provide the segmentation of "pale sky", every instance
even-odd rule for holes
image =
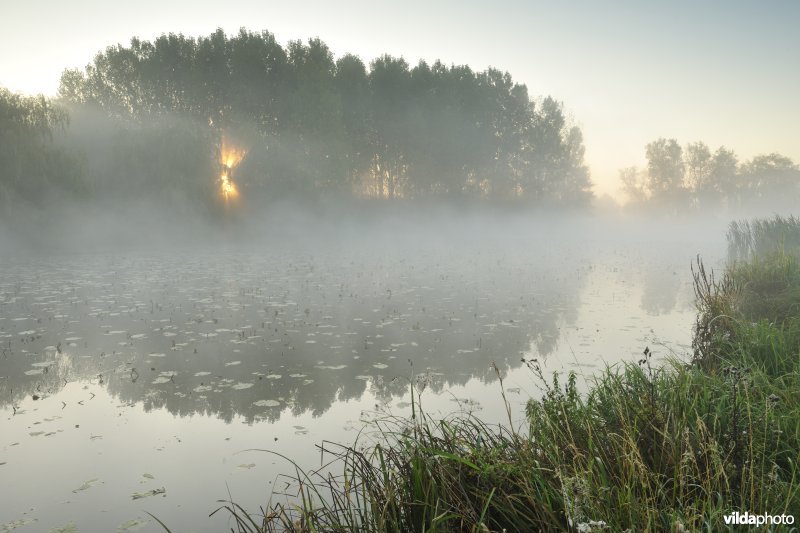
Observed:
[[[742,160],[761,153],[778,152],[800,161],[800,0],[735,1],[618,1],[614,2],[509,0],[481,2],[471,0],[382,2],[350,0],[342,1],[195,0],[118,2],[90,0],[19,1],[0,0],[0,85],[18,92],[55,94],[62,69],[86,66],[97,51],[118,43],[127,45],[133,35],[150,40],[167,31],[195,36],[212,33],[218,26],[233,35],[241,26],[253,31],[270,30],[284,46],[288,40],[321,37],[337,56],[354,52],[367,62],[384,53],[403,57],[413,66],[419,59],[469,65],[477,71],[491,66],[509,71],[517,82],[525,83],[533,97],[551,95],[562,101],[574,121],[582,128],[596,193],[617,193],[619,167],[644,164],[644,145],[659,137],[676,137],[681,144],[702,140],[714,149],[721,144],[735,150]]]

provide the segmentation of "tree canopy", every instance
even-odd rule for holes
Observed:
[[[237,172],[237,179],[251,196],[334,194],[376,198],[476,198],[560,205],[586,205],[591,197],[589,173],[584,161],[582,131],[567,120],[561,103],[550,97],[532,100],[525,85],[514,82],[509,74],[492,68],[477,73],[468,66],[421,62],[411,67],[404,59],[385,55],[367,65],[351,53],[336,59],[322,40],[292,41],[283,48],[267,30],[259,33],[243,30],[230,37],[221,30],[199,39],[178,34],[163,35],[151,42],[133,38],[128,46],[114,45],[97,54],[85,69],[64,71],[58,95],[74,114],[96,110],[126,133],[126,141],[104,151],[131,152],[121,159],[110,156],[94,181],[117,179],[143,160],[166,162],[167,168],[136,171],[135,181],[147,174],[150,181],[173,180],[175,173],[184,177],[185,187],[195,178],[198,191],[215,169],[204,170],[213,141],[226,134],[246,147],[248,154]],[[169,161],[175,150],[172,140],[181,145],[181,160]],[[151,143],[132,138],[143,135],[162,139]],[[170,124],[170,134],[164,134],[164,124]]]
[[[674,211],[685,212],[703,210],[780,209],[794,207],[800,199],[800,167],[789,158],[776,153],[757,155],[750,160],[740,163],[734,151],[722,146],[713,151],[703,142],[688,143],[683,148],[676,139],[660,138],[646,145],[645,150],[647,168],[628,167],[619,171],[622,187],[631,205],[664,208]]]
[[[13,93],[0,87],[0,206],[8,204],[19,199],[40,205],[50,195],[56,195],[66,192],[75,192],[81,189],[81,177],[83,170],[81,158],[53,143],[53,133],[64,130],[68,123],[68,114],[65,109],[42,96],[25,96]]]

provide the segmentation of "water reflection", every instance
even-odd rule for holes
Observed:
[[[494,380],[490,362],[509,369],[521,365],[519,355],[533,343],[543,355],[556,349],[562,325],[575,321],[582,283],[591,266],[587,259],[491,249],[480,253],[428,250],[412,257],[398,253],[252,254],[138,257],[82,257],[5,266],[0,293],[0,340],[2,344],[0,406],[17,405],[24,397],[40,398],[56,394],[68,383],[83,380],[102,385],[126,404],[142,403],[146,410],[165,408],[175,415],[211,414],[229,422],[238,414],[249,422],[278,420],[282,413],[323,415],[334,402],[360,398],[368,389],[383,399],[407,393],[411,374],[425,373],[433,391],[466,383],[469,379]]]
[[[659,315],[671,312],[677,304],[679,293],[686,280],[681,278],[673,265],[654,265],[646,271],[644,278],[641,308],[651,315]]]
[[[636,359],[645,345],[661,351],[656,338],[687,343],[693,318],[689,266],[697,247],[665,248],[648,235],[623,247],[602,242],[602,235],[565,239],[554,248],[552,234],[529,237],[527,229],[477,242],[471,237],[444,246],[332,246],[290,250],[284,247],[122,256],[78,255],[36,260],[0,257],[0,416],[5,417],[0,445],[0,470],[15,482],[15,489],[0,506],[0,515],[35,520],[40,531],[72,522],[87,530],[114,530],[131,521],[148,521],[145,510],[187,530],[229,529],[220,513],[212,527],[207,516],[228,489],[251,510],[263,504],[277,473],[292,470],[273,456],[247,451],[268,448],[310,467],[320,465],[314,444],[326,440],[351,443],[364,418],[387,412],[410,415],[408,391],[411,375],[423,376],[425,410],[435,416],[466,406],[491,423],[508,419],[490,362],[500,367],[516,421],[524,423],[524,400],[541,392],[520,357],[546,359],[545,371],[569,369],[590,375],[605,362]],[[167,493],[134,500],[131,495],[164,488]]]

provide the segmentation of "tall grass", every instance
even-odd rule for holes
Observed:
[[[577,391],[575,374],[546,378],[535,360],[524,361],[541,382],[544,395],[527,403],[528,429],[521,433],[512,426],[490,426],[467,414],[435,420],[422,410],[412,381],[413,418],[378,420],[379,439],[365,446],[358,442],[348,446],[323,444],[324,452],[333,462],[318,472],[297,471],[288,493],[277,495],[257,519],[229,501],[223,507],[235,518],[239,531],[527,531],[724,530],[723,516],[736,512],[800,515],[800,297],[800,264],[786,244],[800,242],[800,222],[794,218],[733,224],[728,238],[735,259],[718,280],[698,262],[694,275],[698,314],[694,335],[694,358],[690,361],[670,360],[655,367],[648,348],[638,361],[608,368],[595,377],[586,394]],[[333,466],[341,475],[324,474]]]
[[[730,262],[741,260],[748,261],[756,257],[765,257],[777,252],[781,252],[792,255],[798,255],[800,251],[800,218],[776,216],[769,219],[760,219],[737,221],[731,222],[727,235],[728,245],[728,256]]]

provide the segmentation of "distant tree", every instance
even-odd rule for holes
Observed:
[[[646,152],[648,175],[648,187],[652,201],[669,208],[677,209],[684,208],[687,202],[687,190],[684,185],[684,179],[685,167],[682,148],[675,139],[661,138],[646,145]]]
[[[622,186],[622,192],[626,195],[628,204],[636,206],[644,204],[648,200],[647,177],[646,173],[635,166],[620,169],[619,175]]]
[[[336,60],[322,40],[293,41],[283,48],[269,32],[254,33],[244,29],[229,37],[220,29],[210,35],[192,38],[179,34],[164,34],[151,42],[133,38],[129,46],[115,45],[100,52],[84,70],[65,70],[61,79],[59,97],[76,108],[100,110],[124,136],[132,138],[155,127],[196,128],[198,149],[207,150],[206,139],[234,131],[246,143],[249,155],[237,173],[252,192],[272,196],[280,194],[354,193],[375,198],[465,197],[572,205],[587,205],[591,190],[581,131],[566,119],[561,102],[548,97],[533,103],[525,86],[514,82],[510,74],[493,69],[477,73],[468,66],[421,62],[411,69],[405,59],[383,55],[366,67],[358,57],[348,54]],[[159,160],[158,146],[143,142],[130,148],[147,160]],[[111,175],[126,175],[132,168],[107,169]]]
[[[57,94],[58,98],[75,104],[85,104],[87,100],[86,87],[87,83],[84,73],[78,69],[65,69],[62,73]]]
[[[267,135],[277,133],[286,122],[286,109],[280,105],[288,95],[287,76],[289,67],[287,54],[271,33],[265,31],[258,34],[241,29],[237,36],[229,40],[228,46],[229,52],[230,85],[233,89],[229,97],[232,109],[237,121],[253,121],[259,130]]]
[[[557,182],[553,177],[562,171],[566,156],[562,135],[566,122],[560,103],[549,97],[543,100],[533,114],[533,126],[530,130],[529,143],[529,149],[532,157],[527,157],[525,162],[529,172],[525,172],[524,188],[527,194],[543,197],[554,197],[559,194],[555,189]]]
[[[220,28],[214,33],[207,37],[201,37],[197,40],[193,73],[196,81],[196,91],[197,105],[201,113],[207,117],[210,123],[222,128],[227,127],[231,118],[230,113],[230,104],[227,96],[230,90],[230,78],[227,40],[224,33]]]
[[[736,154],[723,146],[717,149],[713,155],[708,173],[707,190],[719,194],[720,200],[725,202],[728,207],[733,207],[739,204],[741,200],[739,196],[740,186],[740,182],[738,168],[738,160]]]
[[[488,178],[488,191],[492,198],[504,200],[518,198],[522,196],[535,197],[544,190],[536,182],[546,174],[540,171],[535,177],[532,169],[527,168],[530,162],[540,163],[543,168],[549,163],[536,158],[546,152],[545,146],[549,132],[545,133],[546,124],[540,124],[541,131],[534,126],[534,106],[530,100],[526,87],[514,83],[510,75],[495,69],[488,69],[481,80],[488,95],[488,119],[493,135],[491,143],[493,153],[484,170]],[[522,184],[524,171],[528,171],[526,183]],[[547,119],[540,116],[541,122],[546,123]]]
[[[409,123],[410,96],[409,89],[411,78],[407,62],[403,59],[385,55],[372,62],[370,75],[371,103],[375,132],[373,146],[373,162],[370,169],[370,174],[374,195],[383,198],[392,198],[406,196],[409,192],[407,173],[408,168],[407,153],[408,144],[411,140],[408,129]]]
[[[686,175],[686,187],[693,189],[699,193],[711,190],[710,176],[712,155],[707,145],[703,142],[687,143],[684,153],[684,163]]]
[[[707,182],[709,177],[712,158],[711,152],[707,144],[701,141],[687,144],[684,150],[684,157],[687,186],[692,187],[702,186]]]
[[[740,165],[735,152],[723,146],[712,152],[704,142],[689,143],[683,150],[675,139],[661,138],[646,145],[647,171],[645,176],[634,166],[619,171],[623,189],[632,204],[661,206],[673,211],[683,211],[691,208],[703,210],[729,209],[792,209],[800,199],[800,167],[789,158],[777,153],[759,155]]]
[[[515,143],[519,141],[519,149],[513,144],[509,147],[513,158],[509,165],[518,194],[527,199],[555,205],[587,205],[592,195],[588,169],[583,161],[585,152],[582,133],[579,128],[570,124],[564,114],[562,104],[549,96],[542,99],[539,105],[529,104],[523,107],[522,103],[527,100],[527,93],[519,92],[515,98],[517,106],[509,121],[513,131],[518,130],[520,134],[511,136]]]
[[[338,59],[336,63],[336,71],[334,83],[341,107],[341,119],[344,132],[342,149],[345,162],[345,178],[352,189],[359,178],[367,173],[371,160],[371,150],[370,145],[373,132],[373,128],[369,102],[370,96],[369,80],[366,67],[359,57],[349,54]]]
[[[773,204],[777,203],[783,205],[792,204],[798,200],[798,193],[800,193],[800,168],[789,158],[776,153],[758,155],[741,166],[742,183],[754,203]]]

